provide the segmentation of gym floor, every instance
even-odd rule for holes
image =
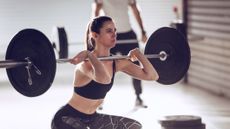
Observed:
[[[159,84],[154,82],[143,81],[143,92],[142,97],[149,108],[134,108],[135,100],[135,96],[130,77],[122,73],[117,73],[114,85],[111,91],[108,93],[104,103],[104,109],[100,112],[117,115],[120,115],[136,119],[143,124],[143,129],[161,129],[159,122],[158,124],[158,119],[163,116],[170,115],[193,115],[200,116],[204,124],[206,124],[206,129],[229,129],[230,123],[230,100],[222,97],[216,96],[204,90],[180,83],[168,86]],[[25,97],[15,91],[8,81],[5,69],[0,69],[0,129],[50,129],[51,120],[56,111],[69,100],[73,91],[72,82],[74,66],[69,64],[58,64],[55,79],[50,89],[41,96],[32,98]]]

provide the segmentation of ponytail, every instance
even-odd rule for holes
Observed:
[[[85,37],[86,48],[89,52],[90,51],[94,50],[95,46],[95,41],[90,35],[90,28],[91,24],[89,23],[87,26],[87,30],[85,35],[86,39]]]

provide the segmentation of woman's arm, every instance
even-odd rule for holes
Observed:
[[[88,77],[93,80],[97,82],[105,84],[110,83],[111,79],[109,73],[102,62],[98,60],[96,56],[94,56],[91,52],[87,51],[83,51],[78,54],[72,59],[71,58],[71,63],[74,64],[78,64],[76,71],[80,71],[80,72]],[[88,59],[88,61],[84,61],[87,59]],[[85,62],[82,62],[83,61]],[[83,63],[80,63],[81,62]]]
[[[136,4],[138,3],[135,2],[131,4],[130,5],[130,6],[132,10],[136,20],[137,20],[137,22],[141,30],[142,38],[141,40],[145,43],[147,41],[147,37],[146,32],[143,25],[143,21],[139,10]]]
[[[131,61],[130,60],[118,60],[117,66],[117,70],[120,71],[122,71],[134,77],[135,78],[142,80],[158,80],[159,77],[158,74],[155,69],[146,57],[136,48],[136,49],[131,50],[129,54]],[[139,66],[135,64],[132,62],[133,61],[135,61],[138,60],[141,64],[141,66]]]

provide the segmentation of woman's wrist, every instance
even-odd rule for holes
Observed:
[[[137,58],[141,53],[140,51],[139,48],[135,48],[133,55],[134,54]]]
[[[91,53],[89,52],[91,51],[86,50],[86,59],[89,58]]]

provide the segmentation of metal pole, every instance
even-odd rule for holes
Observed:
[[[114,60],[125,59],[129,59],[130,57],[129,56],[119,55],[115,55],[111,56],[103,57],[98,57],[98,59],[103,61],[104,60]],[[159,53],[161,54],[146,54],[145,57],[148,58],[164,58],[168,56],[168,55],[164,53]],[[71,59],[67,59],[63,58],[64,59],[58,59],[56,60],[58,64],[59,63],[63,63],[70,62]]]
[[[129,59],[129,56],[125,56],[113,55],[113,56],[99,57],[98,56],[98,60],[102,60],[100,61],[107,60],[112,60],[125,59]],[[63,63],[70,62],[71,59],[67,59],[63,58],[64,59],[58,59],[56,60],[58,64],[59,63]]]
[[[29,60],[29,61],[24,60],[26,61],[18,61],[10,60],[6,60],[4,61],[0,61],[0,68],[13,68],[18,66],[29,65],[33,63]],[[119,55],[115,55],[111,56],[103,57],[98,57],[98,59],[103,61],[104,60],[116,60],[123,59],[127,59],[131,58],[129,56]],[[161,52],[158,54],[146,54],[145,57],[148,58],[158,58],[162,60],[163,62],[167,57],[168,56],[165,52]],[[63,58],[64,59],[57,59],[56,62],[59,63],[63,63],[70,62],[71,59],[67,59]]]
[[[0,61],[0,68],[13,68],[19,66],[27,65],[31,62],[23,61],[25,62],[21,61],[7,60],[3,61]]]

